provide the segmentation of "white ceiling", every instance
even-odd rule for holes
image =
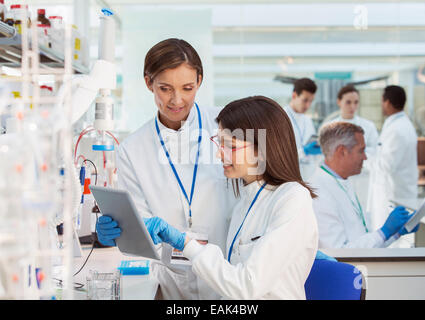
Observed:
[[[97,53],[98,12],[100,7],[109,6],[113,9],[120,20],[126,19],[122,16],[123,8],[130,6],[139,9],[177,8],[180,10],[206,8],[212,11],[214,69],[216,88],[224,87],[230,82],[250,85],[258,83],[265,79],[271,79],[277,74],[309,76],[315,72],[334,71],[354,71],[359,78],[377,76],[401,70],[415,70],[425,62],[425,0],[411,1],[364,1],[334,0],[321,1],[305,0],[227,1],[223,0],[209,1],[179,0],[91,0],[90,24],[91,28],[91,56],[96,59]],[[50,7],[52,11],[67,8],[72,13],[72,0],[28,0],[29,5]],[[120,43],[120,30],[117,32],[117,61],[119,62],[124,53]]]

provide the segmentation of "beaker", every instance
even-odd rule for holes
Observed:
[[[90,270],[89,275],[87,278],[87,300],[119,300],[121,295],[120,290],[120,274],[118,271],[107,273],[101,273],[96,271]]]

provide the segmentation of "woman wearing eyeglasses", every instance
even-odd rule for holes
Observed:
[[[153,217],[146,222],[148,229],[155,243],[165,242],[182,251],[184,257],[190,260],[194,273],[204,280],[219,294],[226,299],[305,299],[304,284],[308,276],[316,255],[318,243],[318,229],[312,205],[313,192],[302,180],[299,169],[296,142],[290,121],[284,110],[274,101],[265,97],[258,96],[242,99],[229,104],[218,114],[219,134],[211,139],[218,145],[217,155],[222,162],[225,176],[232,180],[235,192],[240,198],[233,211],[227,238],[225,255],[215,244],[201,244],[189,234],[181,232],[162,219]]]
[[[218,127],[215,118],[219,110],[199,105],[194,101],[203,78],[203,70],[202,63],[195,49],[186,41],[178,39],[168,39],[158,43],[150,49],[145,58],[144,69],[144,79],[147,87],[153,94],[159,112],[153,118],[121,143],[117,155],[118,188],[129,191],[141,216],[145,218],[154,217],[161,217],[181,230],[204,242],[212,243],[224,252],[230,214],[235,202],[235,197],[222,172],[220,162],[215,160],[213,146],[208,138],[216,133]],[[190,261],[182,257],[182,253],[165,244],[162,248],[161,259],[166,266],[154,264],[152,272],[159,281],[163,297],[167,299],[215,299],[219,297],[206,283],[192,272]],[[100,218],[96,226],[99,240],[103,244],[113,246],[121,231],[117,223],[107,215]]]

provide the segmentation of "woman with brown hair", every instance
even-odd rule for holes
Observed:
[[[160,218],[150,218],[156,227],[151,235],[155,243],[166,242],[183,251],[183,255],[192,262],[193,271],[223,297],[229,299],[305,299],[304,284],[308,276],[316,255],[318,243],[318,231],[312,203],[315,194],[302,180],[299,168],[296,144],[291,122],[284,110],[274,101],[266,97],[256,96],[231,102],[218,114],[219,134],[211,138],[218,146],[217,156],[223,163],[224,175],[233,181],[235,193],[240,195],[240,199],[234,208],[227,239],[227,249],[225,257],[220,248],[212,244],[202,245],[190,236],[177,230]]]
[[[348,122],[360,126],[365,131],[366,153],[368,157],[373,156],[376,152],[378,144],[378,132],[374,123],[371,121],[357,115],[360,103],[360,94],[358,90],[352,85],[346,85],[339,90],[337,97],[337,104],[340,109],[340,114],[335,118],[327,122],[322,124],[321,127],[328,123],[337,122]]]
[[[230,215],[235,201],[232,189],[222,175],[219,161],[215,161],[209,137],[217,132],[218,127],[215,118],[219,110],[198,105],[195,101],[197,92],[202,83],[203,75],[202,62],[196,51],[190,44],[183,40],[171,38],[160,42],[151,48],[145,57],[144,70],[144,78],[146,86],[153,94],[158,110],[157,115],[128,137],[121,143],[116,157],[117,161],[118,188],[129,191],[135,203],[139,213],[143,218],[162,217],[183,231],[196,233],[202,236],[202,240],[216,245],[224,251]],[[159,281],[162,294],[165,299],[214,299],[219,298],[210,287],[192,272],[189,261],[181,256],[181,252],[176,251],[169,245],[162,246],[161,259],[164,265],[152,263],[152,272]],[[100,242],[106,245],[113,246],[121,231],[117,222],[105,215],[98,220],[96,228]],[[148,229],[154,228],[149,224]]]

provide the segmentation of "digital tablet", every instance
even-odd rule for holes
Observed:
[[[421,205],[414,215],[413,215],[405,225],[406,230],[409,232],[415,228],[420,222],[421,220],[425,215],[425,199],[424,199]]]
[[[132,199],[127,191],[103,187],[89,186],[90,189],[102,214],[107,215],[118,222],[118,225],[122,231],[120,236],[115,240],[119,250],[124,254],[132,256],[139,256],[152,259],[161,260],[148,231],[142,219],[139,215]]]

